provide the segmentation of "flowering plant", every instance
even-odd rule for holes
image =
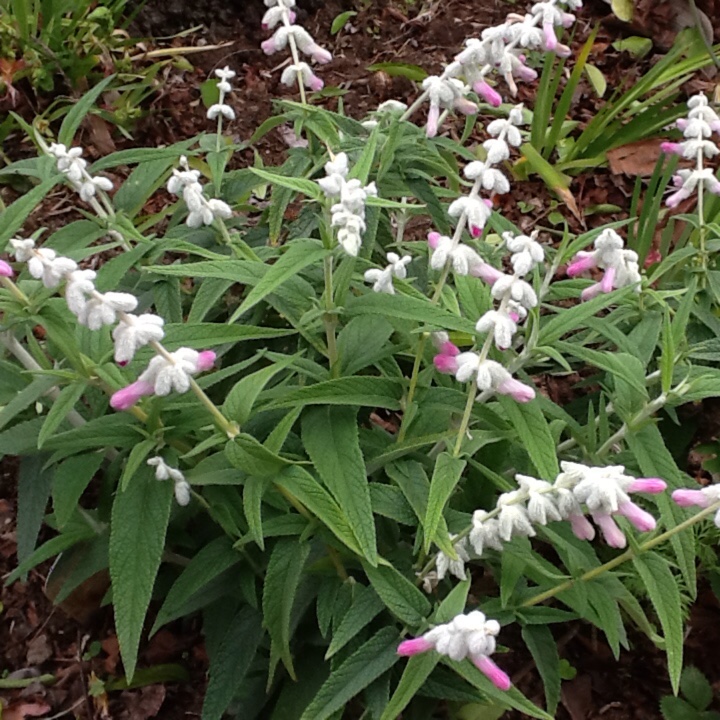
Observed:
[[[676,265],[672,255],[661,260],[649,278],[633,247],[625,247],[623,223],[558,238],[535,222],[519,229],[495,211],[496,200],[511,190],[511,165],[526,133],[527,108],[503,102],[492,71],[515,93],[515,80],[533,81],[527,51],[570,53],[555,31],[572,23],[579,2],[543,2],[468,41],[440,75],[426,80],[415,104],[385,103],[362,121],[309,104],[322,82],[297,53],[324,65],[331,57],[298,25],[291,0],[267,0],[265,52],[291,51],[281,82],[298,88],[300,102],[282,100],[280,117],[304,136],[280,167],[227,169],[232,148],[221,132],[234,118],[230,67],[217,71],[219,100],[206,111],[217,132],[167,148],[120,152],[89,166],[71,138],[99,91],[93,91],[68,114],[53,144],[33,129],[40,157],[14,167],[39,183],[6,211],[0,235],[7,257],[0,263],[3,363],[0,452],[21,455],[20,494],[43,512],[51,495],[53,538],[35,549],[39,517],[18,529],[25,539],[12,581],[56,553],[72,553],[79,570],[61,582],[65,594],[104,565],[109,571],[117,631],[126,675],[132,678],[154,585],[166,589],[151,630],[201,610],[210,668],[203,718],[218,719],[235,702],[247,718],[298,710],[294,682],[302,688],[303,719],[336,718],[348,701],[362,703],[369,715],[388,720],[431,699],[489,703],[540,718],[553,717],[560,695],[559,653],[549,624],[579,619],[601,629],[616,657],[627,644],[627,622],[659,639],[647,614],[658,616],[674,689],[682,668],[682,603],[696,594],[694,524],[720,508],[714,489],[692,489],[653,418],[678,422],[679,405],[720,394],[718,369],[694,361],[692,293],[656,284]],[[517,622],[545,684],[546,710],[531,702],[511,684],[514,648],[503,658],[503,626]],[[52,233],[23,234],[22,225],[45,192],[65,182],[85,216]],[[481,142],[469,149],[439,134],[453,111],[477,115]],[[629,560],[651,603],[640,603],[616,568]],[[157,216],[142,215],[146,202],[164,184],[173,203]],[[136,165],[118,189],[101,172]],[[574,395],[567,405],[548,389],[554,381]],[[423,129],[410,121],[426,100],[430,109]],[[269,185],[270,201],[259,210],[251,195]],[[299,196],[304,200],[294,219],[285,221],[287,208]],[[52,481],[40,483],[29,469],[46,467]],[[93,481],[99,486],[99,503],[84,491]],[[470,587],[483,572],[489,589]]]

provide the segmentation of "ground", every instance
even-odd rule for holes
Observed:
[[[121,674],[110,609],[94,610],[107,579],[56,608],[47,597],[49,563],[30,573],[27,580],[2,589],[0,596],[0,670],[21,681],[44,675],[53,676],[53,685],[30,682],[25,689],[0,690],[8,706],[2,720],[39,716],[144,720],[150,718],[199,718],[206,667],[202,638],[193,621],[174,624],[157,634],[141,655],[140,668],[168,664],[185,667],[191,682],[157,682],[138,689],[103,691],[101,683]],[[257,1],[191,3],[185,0],[150,0],[137,18],[134,33],[165,37],[193,25],[203,25],[195,34],[160,44],[200,46],[231,41],[224,48],[189,56],[196,68],[190,72],[168,72],[129,142],[99,120],[85,126],[80,140],[91,157],[134,144],[147,146],[176,141],[208,129],[198,87],[213,69],[227,64],[239,71],[232,101],[239,115],[231,130],[238,140],[246,140],[272,110],[272,99],[290,94],[279,83],[278,58],[264,56],[258,45],[265,37],[259,26],[263,5]],[[507,12],[524,10],[524,4],[487,0],[450,0],[430,3],[364,2],[339,35],[329,35],[333,19],[353,2],[300,2],[302,22],[336,58],[322,73],[327,84],[343,87],[345,111],[358,118],[386,99],[411,100],[417,91],[408,79],[365,69],[378,62],[415,63],[434,73],[460,48],[465,38],[503,19]],[[649,720],[660,717],[659,699],[670,692],[663,654],[641,635],[631,636],[632,649],[616,662],[602,636],[584,624],[562,626],[561,654],[577,672],[575,679],[564,683],[558,718],[566,720]],[[627,86],[653,63],[673,41],[673,3],[640,2],[636,25],[632,30],[612,19],[603,0],[593,0],[580,16],[573,49],[580,47],[597,21],[602,21],[592,61],[605,74],[609,88]],[[594,168],[576,178],[571,189],[579,209],[578,217],[562,205],[557,207],[575,231],[620,218],[624,213],[588,214],[588,207],[609,204],[627,208],[635,180],[621,164],[613,169]],[[687,663],[697,665],[720,690],[720,658],[712,651],[720,639],[720,605],[710,588],[704,586],[688,620]],[[5,459],[0,479],[0,579],[15,567],[15,463]],[[518,182],[500,209],[522,228],[543,218],[554,200],[541,181]],[[502,662],[513,671],[513,680],[533,701],[543,704],[541,681],[518,636]],[[30,228],[63,222],[73,213],[66,191],[55,191],[31,220]],[[641,62],[613,50],[610,44],[624,34],[642,33],[656,40],[654,51]],[[572,117],[586,120],[600,103],[587,81],[583,83],[571,110]],[[271,133],[260,147],[267,165],[280,161],[288,145],[280,131]],[[48,100],[34,97],[28,87],[16,110],[27,116]],[[12,159],[28,154],[30,148],[13,135],[4,150]],[[710,90],[714,84],[710,75],[699,75],[692,88]],[[708,421],[717,416],[716,406],[692,409]],[[521,87],[518,100],[533,104],[533,87]],[[698,441],[714,435],[717,422],[697,422],[706,429]],[[699,4],[711,18],[717,16],[713,0]],[[547,387],[549,394],[567,394],[568,387]],[[13,197],[11,188],[2,187],[0,195],[6,202]],[[691,455],[687,467],[692,474],[701,472]],[[651,165],[658,150],[644,148]],[[240,155],[235,161],[241,166],[253,157]],[[528,206],[542,211],[525,216]]]

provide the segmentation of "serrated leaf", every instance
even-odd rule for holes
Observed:
[[[301,720],[327,720],[337,711],[345,706],[353,697],[392,667],[399,660],[396,652],[398,641],[397,632],[392,628],[383,628],[359,648],[331,673],[301,717]]]
[[[702,711],[706,710],[713,700],[714,694],[713,688],[704,674],[697,668],[693,666],[689,666],[684,668],[681,676],[680,687],[682,693],[698,711]]]
[[[345,316],[352,317],[367,315],[380,315],[386,317],[412,321],[446,330],[454,330],[468,333],[474,336],[475,330],[472,322],[432,304],[426,299],[397,294],[392,295],[381,293],[370,293],[361,296],[349,299],[345,308]]]
[[[633,558],[633,563],[644,583],[651,601],[662,626],[668,663],[668,669],[673,692],[677,695],[682,670],[683,640],[682,603],[678,586],[666,560],[656,553],[650,552]]]
[[[288,279],[296,275],[302,270],[311,265],[320,261],[332,251],[325,248],[317,241],[295,239],[289,244],[285,253],[270,267],[230,318],[227,324],[232,324],[245,313],[273,292]]]
[[[228,569],[241,561],[242,557],[239,553],[232,549],[232,540],[224,535],[210,542],[206,545],[193,557],[174,583],[167,594],[150,633],[151,636],[163,625],[181,616],[185,604],[213,580]]]
[[[87,388],[87,383],[76,383],[63,388],[53,402],[48,413],[38,436],[38,449],[41,449],[46,440],[51,437],[74,407]]]
[[[263,478],[275,475],[292,463],[272,452],[261,444],[252,436],[245,433],[241,433],[227,443],[225,449],[225,455],[232,464],[247,474]]]
[[[250,168],[253,173],[266,182],[272,185],[279,186],[302,194],[317,202],[321,201],[324,197],[323,192],[319,185],[313,181],[304,178],[284,176],[254,167]]]
[[[229,624],[217,651],[210,659],[209,680],[202,707],[202,720],[221,720],[256,655],[263,633],[261,615],[247,605],[241,609]]]
[[[430,652],[411,657],[408,662],[397,686],[389,702],[379,720],[395,720],[400,717],[402,712],[415,696],[437,665],[439,661],[438,653]]]
[[[272,409],[308,405],[325,404],[376,407],[396,410],[401,408],[400,399],[402,395],[403,387],[401,382],[385,378],[363,376],[334,379],[298,389],[288,389],[282,400],[273,402],[263,409]]]
[[[384,605],[377,595],[371,588],[357,584],[354,589],[355,595],[351,605],[337,629],[334,633],[329,647],[324,658],[328,659],[334,655],[356,636],[362,630],[384,609]]]
[[[134,446],[129,454],[124,467],[119,484],[120,491],[125,491],[131,480],[152,450],[156,447],[157,443],[156,439],[146,439]]]
[[[312,475],[302,468],[296,466],[292,466],[285,469],[274,478],[274,482],[287,490],[309,510],[343,543],[354,552],[360,555],[361,553],[347,517],[344,512],[327,491]]]
[[[264,550],[264,544],[262,524],[262,500],[266,485],[266,481],[260,478],[254,476],[250,476],[245,479],[243,490],[243,506],[245,517],[247,521],[249,534],[261,550]]]
[[[296,680],[290,649],[290,618],[304,564],[309,554],[310,546],[294,538],[278,541],[272,551],[265,576],[262,605],[265,625],[271,637],[273,643],[291,677]]]
[[[426,511],[423,523],[425,553],[429,552],[431,544],[436,541],[436,536],[441,526],[440,522],[447,502],[458,483],[466,465],[465,461],[451,455],[444,451],[437,457],[430,485]]]
[[[695,709],[691,704],[680,698],[672,696],[663,696],[660,701],[660,708],[662,715],[665,720],[698,720],[698,715]]]
[[[17,556],[20,564],[33,553],[43,520],[51,489],[54,472],[54,468],[42,469],[48,456],[40,455],[21,457],[18,475],[17,546]]]
[[[420,590],[394,567],[385,565],[373,567],[364,562],[363,566],[373,588],[389,610],[404,623],[413,627],[418,627],[429,614],[431,609],[430,603]]]
[[[52,489],[54,513],[59,527],[63,528],[70,519],[74,512],[82,494],[102,464],[103,454],[95,452],[76,456],[66,459],[55,468]]]
[[[155,580],[161,561],[173,493],[172,483],[157,481],[149,467],[145,466],[138,473],[126,491],[117,493],[113,504],[109,554],[115,621],[118,639],[126,677],[131,680],[135,670],[140,639]]]
[[[375,528],[370,495],[364,461],[359,442],[357,410],[345,407],[326,406],[307,410],[302,418],[302,441],[321,478],[345,512],[365,558],[373,565],[377,564]]]
[[[214,323],[181,323],[179,324],[168,324],[164,326],[165,334],[163,345],[170,350],[175,350],[180,347],[187,346],[196,349],[204,349],[223,344],[254,340],[262,340],[280,337],[296,333],[291,329],[257,327],[246,325],[226,325]]]
[[[517,432],[520,443],[527,452],[540,477],[550,482],[554,481],[559,472],[559,468],[554,439],[547,421],[537,402],[518,403],[508,397],[498,396],[498,400],[503,408],[505,413]]]
[[[556,642],[550,630],[545,625],[527,625],[522,628],[522,637],[531,653],[535,664],[542,679],[545,693],[547,712],[554,716],[559,703],[561,686],[560,661]]]

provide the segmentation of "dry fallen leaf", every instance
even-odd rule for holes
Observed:
[[[634,177],[636,176],[647,177],[651,176],[661,153],[660,146],[664,140],[659,138],[643,140],[612,149],[606,153],[612,174],[623,174]]]
[[[28,644],[26,659],[28,665],[33,666],[40,665],[52,657],[52,649],[45,634],[41,634],[31,640]]]
[[[157,716],[165,699],[166,691],[164,685],[153,685],[144,687],[138,691],[124,691],[123,696],[128,699],[126,704],[128,711],[126,716],[127,720],[148,720]]]
[[[2,720],[24,720],[33,717],[40,717],[50,712],[51,707],[44,703],[22,703],[11,705],[2,710]]]

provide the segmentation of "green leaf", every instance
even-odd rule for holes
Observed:
[[[691,704],[680,698],[672,696],[663,696],[660,701],[660,707],[662,715],[665,720],[699,720],[699,716],[695,709]]]
[[[627,52],[634,57],[639,59],[645,56],[652,50],[653,42],[651,38],[635,36],[632,36],[615,41],[611,44],[613,48],[620,52]]]
[[[149,467],[145,466],[138,473],[126,491],[117,493],[113,504],[109,556],[116,629],[126,676],[130,681],[134,675],[141,633],[163,551],[173,492],[172,482],[157,482]]]
[[[522,628],[522,636],[532,655],[535,664],[542,679],[545,692],[547,711],[554,716],[559,703],[561,686],[560,663],[556,642],[549,628],[543,625],[527,625]]]
[[[221,720],[242,682],[254,659],[263,636],[261,615],[246,605],[237,614],[230,623],[222,639],[218,650],[210,657],[209,680],[202,707],[202,720]]]
[[[27,559],[33,552],[40,531],[52,485],[53,475],[53,469],[42,469],[47,457],[43,455],[34,455],[21,458],[18,475],[17,547],[17,558],[20,563]]]
[[[279,540],[272,551],[265,576],[262,605],[265,625],[271,637],[275,651],[279,653],[288,672],[292,678],[296,679],[290,648],[290,618],[304,564],[309,554],[310,546],[306,543],[299,542],[296,538]]]
[[[650,552],[633,558],[633,562],[646,587],[648,594],[662,626],[668,663],[668,669],[673,692],[678,693],[682,668],[683,640],[682,603],[677,583],[666,560],[656,553]]]
[[[633,0],[611,0],[611,8],[616,17],[624,22],[631,22],[634,14],[634,5]]]
[[[143,441],[134,446],[129,454],[123,470],[119,485],[120,490],[124,492],[133,477],[150,453],[157,446],[157,441],[151,438]]]
[[[412,627],[419,627],[429,614],[431,609],[430,603],[423,593],[408,579],[393,567],[384,565],[373,567],[363,563],[368,578],[373,588],[389,610],[404,623]]]
[[[95,452],[76,456],[66,459],[58,465],[55,471],[52,490],[53,500],[53,507],[58,527],[63,528],[71,518],[84,491],[102,464],[103,454]]]
[[[324,658],[329,659],[344,647],[384,609],[384,605],[377,595],[371,588],[361,585],[354,585],[354,591],[355,595],[349,610],[345,614],[337,629],[333,634],[332,641]]]
[[[260,549],[264,551],[264,544],[262,524],[262,500],[266,485],[265,480],[254,476],[250,476],[245,479],[243,490],[243,507],[248,526],[248,532]]]
[[[394,331],[393,326],[387,321],[376,316],[369,315],[352,318],[348,324],[342,329],[337,338],[338,354],[341,360],[343,374],[349,376],[355,375],[359,371],[385,357],[392,351],[392,345],[388,342]]]
[[[573,330],[584,329],[586,320],[612,304],[617,304],[631,292],[633,288],[629,287],[623,289],[604,294],[570,308],[564,308],[556,315],[550,318],[541,325],[538,341],[538,345],[546,345],[553,346],[557,340]]]
[[[149,635],[154,635],[157,630],[165,624],[177,618],[182,616],[185,605],[194,595],[198,593],[219,575],[240,562],[242,557],[239,553],[232,549],[232,540],[224,535],[208,543],[193,557],[174,583],[167,594]]]
[[[344,509],[363,554],[370,564],[377,565],[377,554],[374,519],[364,461],[359,443],[357,410],[353,408],[330,406],[309,409],[304,413],[302,421],[302,437],[303,443],[319,475],[338,503]]]
[[[390,62],[374,63],[366,68],[370,72],[383,72],[393,77],[404,77],[415,82],[422,82],[428,75],[427,71],[419,66],[407,63]]]
[[[197,349],[203,349],[219,345],[254,340],[262,340],[285,336],[296,332],[291,329],[257,327],[246,325],[226,325],[214,323],[181,323],[164,325],[165,333],[163,344],[168,350],[175,350],[180,347],[187,346]]]
[[[75,383],[62,389],[57,397],[53,402],[48,413],[38,436],[38,449],[41,449],[46,440],[51,437],[74,407],[87,388],[87,383]]]
[[[437,665],[439,661],[439,654],[430,651],[410,658],[406,666],[402,676],[389,702],[379,720],[395,720],[400,717],[402,712],[415,696]]]
[[[291,356],[281,362],[275,363],[270,366],[257,371],[239,380],[228,394],[222,409],[226,417],[237,422],[242,426],[250,418],[255,401],[267,384],[276,374],[290,365],[296,360],[296,356]]]
[[[607,81],[603,73],[595,66],[590,64],[586,64],[584,69],[595,91],[596,95],[600,98],[604,96],[607,89]]]
[[[11,421],[26,409],[37,402],[39,398],[46,394],[49,389],[55,385],[56,380],[53,377],[42,376],[34,378],[31,383],[25,387],[12,398],[0,411],[0,430],[4,427]]]
[[[133,447],[140,438],[135,419],[127,414],[117,414],[97,417],[74,429],[57,434],[50,438],[44,443],[44,447],[49,450],[56,450],[65,455],[88,449],[114,447]]]
[[[559,472],[559,468],[555,446],[555,442],[546,419],[537,402],[518,403],[506,396],[498,396],[498,400],[516,431],[520,442],[527,452],[540,477],[550,482],[554,481]]]
[[[352,11],[346,11],[337,15],[334,19],[332,23],[330,31],[333,36],[340,32],[346,24],[350,18],[356,16],[358,12]]]
[[[252,436],[245,433],[241,433],[225,445],[225,455],[233,465],[249,475],[261,477],[267,477],[274,476],[291,463],[267,449]]]
[[[274,478],[274,482],[288,491],[319,519],[340,541],[357,554],[361,553],[347,517],[341,508],[319,482],[307,471],[297,466],[289,466]]]
[[[293,177],[289,177],[266,171],[255,167],[250,168],[250,170],[256,175],[268,183],[286,188],[305,195],[315,201],[320,202],[324,196],[320,187],[316,182],[303,178]]]
[[[325,404],[359,406],[397,410],[401,407],[400,400],[403,389],[401,382],[389,379],[377,377],[362,376],[335,379],[293,390],[288,390],[281,401],[276,401],[263,409],[272,409],[308,405]]]
[[[711,685],[703,673],[697,667],[689,666],[684,668],[681,676],[680,687],[682,693],[691,703],[696,709],[701,711],[706,710],[713,700],[714,693]]]
[[[85,117],[93,107],[96,101],[115,77],[115,75],[110,75],[93,87],[78,101],[74,103],[65,117],[58,133],[58,142],[70,147],[78,128]]]
[[[44,181],[25,194],[0,213],[0,248],[4,249],[9,239],[13,237],[22,226],[28,216],[43,199],[47,197],[50,191],[59,181],[59,177],[55,176]]]
[[[468,333],[474,336],[475,330],[472,322],[432,304],[426,299],[397,294],[393,295],[371,292],[361,296],[349,299],[345,308],[345,316],[352,317],[366,315],[380,315],[389,318],[412,321],[442,329],[453,330]]]
[[[228,324],[232,324],[245,313],[277,289],[282,284],[305,268],[320,261],[331,252],[322,246],[318,241],[295,239],[289,245],[285,253],[274,263],[253,288],[240,306],[229,319]]]
[[[466,465],[465,461],[455,457],[444,451],[437,457],[431,481],[425,516],[423,523],[424,535],[424,550],[428,554],[431,544],[435,541],[446,504],[458,483]]]
[[[397,632],[392,628],[383,628],[367,641],[331,673],[301,717],[301,720],[326,720],[343,707],[356,695],[393,666],[399,660],[396,652],[398,641]]]

